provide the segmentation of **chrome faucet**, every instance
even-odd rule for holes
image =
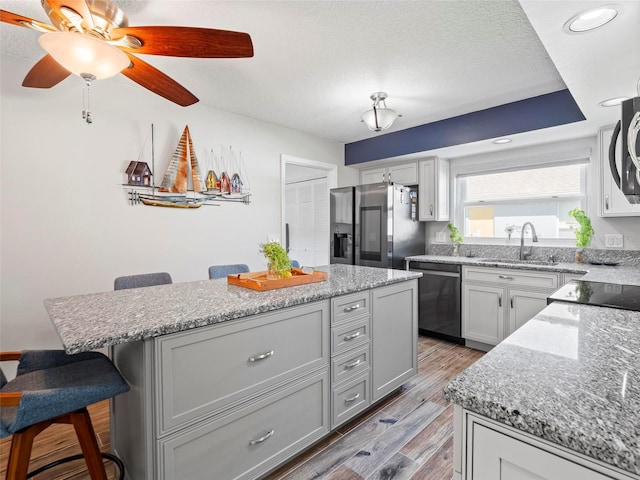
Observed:
[[[530,247],[528,252],[525,252],[524,247],[524,236],[527,225],[531,227],[532,238],[532,242],[538,242],[538,238],[536,233],[535,228],[531,222],[525,222],[521,229],[521,237],[520,254],[519,256],[520,260],[526,260],[532,255],[533,245]]]

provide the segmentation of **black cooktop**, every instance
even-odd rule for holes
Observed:
[[[640,286],[615,284],[577,280],[572,280],[550,295],[547,299],[547,304],[557,301],[576,303],[599,306],[604,306],[635,311],[640,311]]]

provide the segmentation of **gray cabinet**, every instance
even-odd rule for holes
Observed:
[[[131,480],[142,480],[200,478],[256,478],[328,433],[330,429],[330,382],[329,378],[330,330],[330,301],[326,300],[147,340],[113,347],[112,357],[131,385],[131,391],[114,399],[112,406],[114,422],[112,445],[125,464]],[[228,467],[233,474],[212,475],[202,472],[220,472]],[[271,430],[275,431],[261,442],[248,444],[265,436]],[[305,413],[296,415],[296,409]]]
[[[559,279],[556,273],[533,271],[475,267],[465,267],[463,269],[462,296],[462,334],[465,339],[491,346],[496,345],[546,307],[546,297],[557,288]]]
[[[569,479],[592,480],[630,479],[636,477],[579,454],[540,438],[473,413],[456,405],[454,409],[454,450],[453,454],[454,480],[565,480]]]
[[[398,387],[417,372],[417,280],[404,282],[177,333],[111,347],[112,358],[131,386],[130,392],[116,397],[112,403],[112,447],[125,463],[129,480],[207,479],[214,478],[256,479],[265,474],[303,450]]]
[[[382,182],[391,183],[398,183],[402,185],[414,185],[418,184],[417,162],[410,162],[360,170],[360,183],[365,184],[378,183]]]
[[[417,373],[417,330],[418,312],[417,279],[398,284],[377,288],[372,291],[372,399],[374,403],[396,389]]]
[[[419,221],[449,221],[449,160],[433,157],[431,158],[419,161],[419,193],[418,197],[419,207]]]
[[[331,300],[332,309],[331,330],[332,381],[331,385],[332,393],[332,404],[331,427],[335,428],[366,409],[371,403],[371,341],[371,291],[367,290],[353,294],[336,297]]]

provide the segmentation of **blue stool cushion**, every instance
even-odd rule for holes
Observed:
[[[139,274],[119,277],[114,280],[114,290],[119,290],[123,289],[136,288],[168,284],[172,284],[172,278],[170,274],[166,272],[159,272],[157,273]]]
[[[0,412],[0,438],[8,436],[21,429],[52,418],[65,414],[128,391],[130,387],[106,355],[96,352],[91,352],[69,355],[59,349],[46,351],[23,351],[19,364],[16,377],[0,388],[0,392],[22,392],[21,404],[16,407],[3,407]]]

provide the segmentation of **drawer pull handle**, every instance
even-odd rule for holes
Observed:
[[[263,442],[270,438],[274,433],[274,431],[272,428],[267,434],[262,437],[258,438],[259,439],[251,440],[249,441],[249,445],[255,445]]]
[[[513,310],[514,307],[514,300],[512,295],[510,298],[510,305]]]
[[[363,362],[361,361],[363,360],[359,359],[358,360],[354,362],[349,364],[345,364],[344,366],[346,369],[350,369],[354,368]]]
[[[511,276],[509,276],[499,275],[500,280],[501,279],[508,280],[512,280],[515,278]]]
[[[272,350],[270,351],[265,353],[254,357],[249,357],[248,361],[250,362],[254,362],[258,361],[263,360],[274,355],[274,351]]]
[[[499,301],[498,300],[499,307],[502,307],[502,294],[500,294],[498,299]]]
[[[356,400],[360,397],[360,393],[356,393],[356,394],[349,398],[345,398],[344,401],[346,403],[350,403]]]
[[[360,308],[360,305],[358,304],[357,304],[347,307],[344,308],[344,312],[347,313],[351,312]]]
[[[353,334],[344,336],[344,340],[346,341],[350,341],[360,336],[361,334],[361,332],[359,331]]]

